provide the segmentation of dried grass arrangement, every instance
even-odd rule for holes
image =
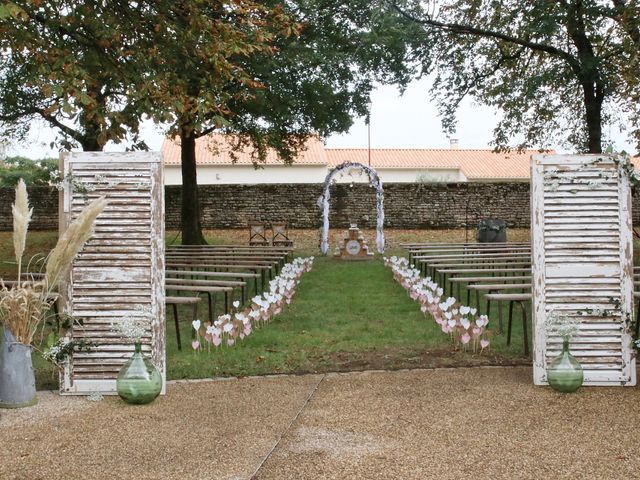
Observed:
[[[68,273],[75,257],[92,234],[95,220],[108,204],[103,196],[85,207],[80,214],[59,239],[55,247],[48,256],[45,273],[43,280],[35,280],[22,281],[22,258],[24,254],[28,226],[31,219],[32,211],[29,207],[26,185],[21,178],[16,188],[16,200],[12,207],[13,221],[13,238],[16,261],[18,266],[18,281],[11,289],[0,279],[0,321],[13,335],[18,342],[28,345],[32,343],[37,330],[41,326],[55,299],[55,292],[60,282]]]

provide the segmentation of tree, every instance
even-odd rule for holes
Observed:
[[[60,132],[59,145],[66,150],[78,146],[87,151],[100,151],[109,140],[118,143],[129,136],[136,144],[140,118],[144,112],[135,93],[136,80],[141,74],[132,52],[133,45],[141,40],[136,29],[145,14],[128,2],[71,2],[59,0],[7,2],[0,6],[0,119],[4,135],[22,139],[26,134],[32,121],[39,118],[45,121]]]
[[[168,94],[153,99],[157,108],[154,118],[173,123],[169,133],[180,137],[183,181],[182,226],[183,243],[203,243],[197,194],[195,146],[196,139],[214,132],[226,133],[235,139],[235,148],[252,147],[256,166],[265,159],[269,148],[275,149],[284,161],[290,163],[309,136],[346,131],[352,123],[353,116],[365,114],[374,77],[400,83],[408,81],[408,69],[404,59],[405,45],[386,22],[389,16],[372,17],[379,11],[363,0],[348,3],[325,0],[300,0],[283,4],[277,2],[234,2],[242,7],[205,12],[204,17],[195,19],[193,11],[182,16],[190,21],[174,29],[181,32],[181,38],[160,38],[155,42],[163,52],[163,59],[153,74],[156,81],[172,86]],[[207,39],[198,34],[201,30],[217,32],[226,39],[224,61],[212,66],[210,58],[188,56],[190,52],[208,51]],[[381,35],[388,35],[394,42],[380,43]],[[190,32],[185,36],[183,28]]]
[[[374,78],[402,83],[408,80],[408,68],[404,60],[405,47],[395,21],[366,1],[300,0],[287,2],[242,0],[202,0],[121,2],[42,0],[0,4],[0,51],[3,55],[0,70],[0,119],[18,129],[35,114],[63,131],[65,148],[71,147],[71,139],[87,150],[100,150],[108,140],[119,141],[129,133],[136,134],[140,117],[146,114],[169,128],[168,133],[181,139],[183,180],[182,225],[183,243],[202,243],[196,174],[195,139],[215,131],[235,134],[237,149],[250,144],[255,150],[256,165],[265,158],[268,148],[274,148],[290,163],[308,136],[348,130],[353,116],[365,113]]]
[[[23,157],[17,156],[15,157],[8,157],[0,161],[0,187],[9,187],[13,188],[17,185],[18,181],[22,178],[28,186],[45,186],[50,185],[51,180],[56,175],[58,167],[58,160],[53,158],[47,158],[39,160],[34,160]]]
[[[455,112],[462,98],[470,96],[480,103],[496,107],[504,114],[495,130],[495,144],[499,149],[508,148],[510,140],[515,138],[519,148],[548,145],[558,141],[586,152],[601,153],[607,139],[602,127],[616,124],[623,127],[630,121],[633,136],[640,142],[637,66],[638,62],[640,9],[636,0],[613,0],[609,2],[592,0],[525,1],[469,0],[434,1],[429,2],[389,0],[387,5],[402,18],[422,27],[421,48],[414,51],[414,59],[421,64],[423,74],[435,73],[434,95],[443,116],[443,125],[448,132],[455,131]]]

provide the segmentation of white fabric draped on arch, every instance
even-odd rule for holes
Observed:
[[[319,208],[323,208],[323,223],[321,247],[321,251],[323,255],[327,255],[329,247],[328,237],[329,235],[329,211],[330,187],[336,175],[356,169],[360,169],[368,175],[370,185],[376,188],[377,225],[376,232],[376,244],[378,253],[384,253],[384,249],[385,243],[383,227],[384,221],[384,199],[383,184],[376,171],[371,167],[355,162],[345,162],[329,172],[326,177],[323,186],[323,193],[319,198],[317,203]]]

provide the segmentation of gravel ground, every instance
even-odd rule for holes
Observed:
[[[29,409],[39,418],[39,422],[0,427],[0,479],[66,479],[242,479],[249,478],[286,429],[322,376],[274,377],[250,378],[239,380],[171,384],[168,389],[168,394],[145,406],[128,406],[116,397],[106,397],[102,402],[90,402],[85,399],[63,397],[63,403],[85,402],[91,405],[88,409],[50,417],[42,414],[48,398],[40,398],[39,405],[19,412],[2,411],[2,418],[21,415]]]
[[[486,368],[332,374],[327,376],[308,405],[259,473],[258,479],[503,479],[578,478],[621,479],[640,478],[640,459],[637,454],[640,437],[640,394],[637,388],[584,388],[572,395],[559,394],[546,387],[534,387],[530,367]]]
[[[172,383],[168,395],[147,406],[128,406],[112,396],[97,402],[48,394],[40,395],[40,405],[19,411],[0,411],[0,479],[140,478],[145,479],[249,479],[257,469],[256,479],[437,479],[640,478],[640,458],[636,453],[640,438],[640,394],[638,388],[584,388],[572,395],[557,394],[547,387],[533,387],[530,367],[494,367],[267,377],[212,381]]]

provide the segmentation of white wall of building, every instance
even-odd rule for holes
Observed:
[[[198,184],[202,185],[223,184],[274,184],[323,183],[329,170],[327,166],[320,165],[274,166],[267,166],[256,170],[252,166],[242,165],[229,166],[211,165],[202,165],[197,167]],[[414,183],[463,182],[468,181],[459,169],[424,169],[402,168],[382,168],[377,171],[383,183]],[[181,179],[180,166],[168,165],[165,169],[165,185],[181,185]],[[337,183],[359,183],[368,182],[368,177],[362,172],[352,171],[352,174],[346,173],[335,178]]]
[[[252,166],[244,165],[223,166],[201,165],[197,167],[198,184],[202,185],[221,184],[276,184],[323,183],[328,169],[323,165],[273,166],[269,165],[255,170]],[[165,185],[181,185],[181,170],[179,165],[165,165]]]
[[[468,180],[466,178],[459,169],[437,169],[391,168],[381,168],[376,170],[383,183],[414,183],[421,182],[421,183],[464,182]],[[346,173],[335,178],[337,183],[357,183],[368,182],[368,176],[362,172],[356,172],[352,171],[352,174]]]

